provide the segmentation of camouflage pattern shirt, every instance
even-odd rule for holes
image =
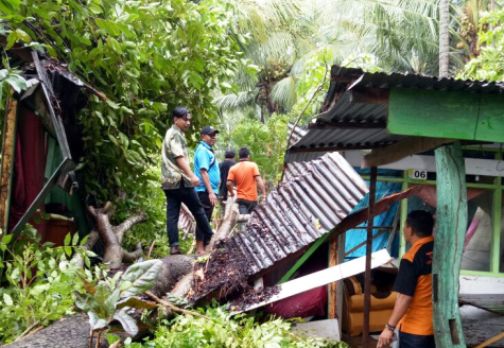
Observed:
[[[181,187],[181,180],[184,187],[193,187],[189,179],[177,165],[176,158],[181,157],[188,159],[187,144],[184,134],[177,126],[173,125],[167,130],[162,147],[162,165],[161,169],[162,173],[162,189],[177,189]]]

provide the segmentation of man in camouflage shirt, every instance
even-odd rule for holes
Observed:
[[[162,150],[162,187],[167,198],[167,230],[170,246],[170,254],[180,254],[178,231],[178,222],[181,203],[184,203],[192,213],[203,236],[206,240],[210,240],[213,233],[202,205],[199,200],[194,188],[199,184],[199,180],[191,170],[189,165],[187,148],[187,144],[184,133],[190,127],[191,115],[185,107],[177,107],[172,111],[173,126],[167,130],[163,143]]]

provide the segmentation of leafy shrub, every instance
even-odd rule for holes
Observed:
[[[12,240],[12,235],[5,235],[0,242],[0,266],[2,286],[0,290],[0,342],[9,343],[21,334],[26,333],[40,326],[46,326],[53,321],[73,312],[75,292],[84,292],[82,278],[92,282],[93,276],[89,271],[86,276],[84,271],[73,264],[69,258],[73,251],[80,250],[76,236],[73,241],[67,236],[65,246],[55,247],[50,244],[40,246],[36,238],[27,237],[36,235],[36,231],[29,225],[17,242]],[[86,262],[90,261],[84,255]]]
[[[165,321],[158,327],[154,339],[141,343],[130,343],[125,347],[134,348],[187,348],[191,347],[220,348],[281,348],[285,347],[308,348],[326,347],[331,348],[343,348],[348,346],[344,342],[332,343],[320,339],[304,337],[290,331],[291,323],[278,319],[273,320],[262,323],[257,323],[254,318],[243,315],[232,316],[220,307],[206,308],[202,317],[196,317],[188,315],[180,315],[170,321]]]

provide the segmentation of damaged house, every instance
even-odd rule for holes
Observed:
[[[76,115],[85,105],[89,93],[99,93],[68,71],[64,65],[49,59],[41,59],[37,51],[22,47],[15,47],[9,51],[11,64],[21,71],[29,87],[18,95],[9,94],[3,128],[3,137],[1,179],[0,212],[3,232],[19,234],[26,222],[30,222],[37,230],[42,242],[49,241],[61,246],[66,233],[79,231],[81,235],[88,234],[90,225],[86,217],[85,198],[81,195],[84,177],[75,173],[76,160],[83,155],[82,131],[77,122]]]
[[[351,336],[381,331],[392,309],[395,300],[390,292],[397,268],[388,264],[389,254],[399,258],[407,248],[400,232],[408,212],[417,208],[437,213],[436,246],[444,251],[435,256],[433,268],[437,298],[434,302],[437,339],[453,347],[478,344],[503,331],[502,319],[494,313],[504,310],[502,196],[504,124],[504,87],[499,84],[399,74],[367,73],[361,70],[333,66],[330,86],[323,108],[307,129],[293,129],[293,141],[286,154],[286,167],[283,180],[262,206],[255,210],[245,228],[225,241],[211,256],[200,282],[196,281],[192,299],[215,297],[231,299],[240,293],[242,308],[249,309],[267,305],[264,310],[284,316],[306,316],[338,318],[344,334]],[[286,298],[281,296],[292,278],[303,279]],[[460,321],[459,304],[470,304],[483,309],[475,313],[461,309],[464,320]],[[363,262],[346,274],[345,264],[359,260]],[[302,286],[327,276],[318,287]],[[252,286],[269,289],[262,293],[250,290]],[[332,269],[340,274],[313,273]],[[282,306],[279,300],[289,301],[290,305]],[[308,274],[317,275],[311,278],[297,278]],[[388,252],[377,262],[383,249]]]

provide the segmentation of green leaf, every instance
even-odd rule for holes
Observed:
[[[127,286],[121,286],[121,298],[125,298],[138,295],[152,288],[155,283],[157,276],[161,269],[163,264],[161,260],[150,260],[146,261],[140,262],[131,265],[125,272],[121,279],[121,285],[124,284]]]
[[[3,302],[8,306],[12,306],[14,304],[12,298],[9,294],[5,293],[3,295]]]
[[[110,345],[120,340],[120,338],[119,336],[114,334],[109,333],[106,335],[107,343]]]
[[[64,246],[63,248],[66,255],[69,257],[72,255],[72,248],[69,246]]]
[[[72,236],[70,232],[68,232],[65,236],[63,245],[66,246],[70,246],[71,244]]]
[[[120,44],[117,40],[112,37],[108,37],[107,40],[108,45],[110,45],[110,46],[116,53],[121,54],[122,54],[122,49]]]
[[[24,31],[20,29],[16,29],[17,38],[21,40],[25,43],[29,43],[31,41],[31,37]]]
[[[19,93],[27,88],[27,83],[25,79],[21,76],[16,74],[10,74],[5,81],[18,93]]]
[[[127,314],[126,309],[121,309],[121,310],[115,313],[113,317],[113,319],[114,319],[120,322],[124,330],[131,336],[136,336],[138,333],[138,327],[134,318]]]
[[[12,31],[8,36],[7,38],[7,42],[5,48],[5,50],[8,50],[12,48],[17,41],[18,39],[17,33],[16,31]]]
[[[12,241],[13,237],[13,235],[11,234],[5,234],[2,238],[1,243],[7,245]]]
[[[92,330],[97,330],[105,328],[108,325],[109,321],[103,318],[100,318],[95,312],[91,311],[87,312],[89,319],[89,323]]]
[[[77,232],[73,234],[72,242],[72,246],[78,246],[79,244],[79,235]]]

